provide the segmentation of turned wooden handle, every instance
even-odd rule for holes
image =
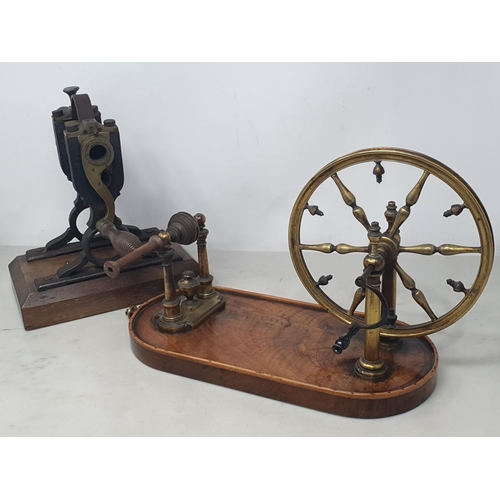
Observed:
[[[162,239],[156,235],[154,235],[149,238],[148,242],[129,253],[121,257],[115,261],[106,261],[103,267],[105,274],[112,278],[118,277],[122,269],[123,269],[145,256],[153,252],[163,249],[164,243]]]

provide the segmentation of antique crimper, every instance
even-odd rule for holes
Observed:
[[[88,94],[77,94],[79,87],[68,87],[63,90],[70,97],[70,106],[64,106],[52,111],[52,120],[58,155],[61,168],[77,193],[73,208],[69,215],[69,227],[59,236],[49,241],[45,247],[28,251],[26,255],[28,262],[63,254],[78,253],[77,257],[57,270],[56,276],[36,280],[36,288],[40,291],[105,275],[101,267],[110,258],[97,255],[96,250],[112,245],[117,254],[114,258],[124,255],[141,245],[141,242],[158,233],[158,228],[140,229],[134,226],[124,225],[115,212],[115,200],[119,195],[124,183],[123,165],[119,130],[114,119],[101,120],[101,113],[97,106],[91,104]],[[87,228],[83,233],[77,228],[77,219],[85,209],[89,209]],[[135,268],[159,263],[158,259],[143,259]],[[120,233],[120,239],[112,237]],[[69,243],[75,239],[80,243]]]
[[[126,255],[160,231],[155,227],[143,229],[122,223],[115,210],[115,201],[125,183],[119,130],[114,119],[102,120],[98,107],[92,104],[87,94],[77,94],[78,87],[68,87],[63,90],[70,97],[70,105],[60,107],[52,112],[53,129],[61,169],[76,191],[74,206],[70,212],[68,229],[42,247],[29,250],[9,264],[9,268],[22,314],[25,329],[29,330],[126,307],[133,303],[139,303],[160,292],[163,285],[161,259],[156,255],[148,255],[128,266],[126,275],[112,282],[107,278],[103,269],[104,263]],[[199,266],[182,247],[174,243],[172,260],[175,280],[186,271],[198,272]],[[79,218],[88,216],[86,228],[82,230]]]

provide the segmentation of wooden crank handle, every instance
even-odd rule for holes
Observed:
[[[162,250],[165,246],[171,242],[175,242],[183,245],[187,245],[194,242],[198,239],[200,232],[200,227],[197,219],[185,212],[178,212],[170,219],[167,229],[158,235],[151,236],[147,243],[122,256],[117,261],[106,261],[103,267],[106,274],[110,277],[115,278],[119,276],[121,270],[148,254],[153,252]],[[118,236],[123,239],[125,235],[121,234]]]
[[[156,235],[154,235],[149,238],[148,242],[139,247],[115,261],[106,261],[103,267],[105,274],[112,278],[118,277],[122,269],[123,269],[145,256],[153,252],[163,249],[165,243],[163,239]]]

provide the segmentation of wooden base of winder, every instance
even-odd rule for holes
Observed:
[[[21,312],[24,326],[27,331],[124,308],[143,303],[152,296],[162,293],[164,288],[162,264],[125,271],[116,279],[103,276],[42,291],[36,291],[35,280],[55,275],[61,266],[74,259],[75,255],[62,255],[42,260],[27,262],[26,256],[22,255],[15,258],[9,265],[9,269]],[[199,266],[181,246],[174,244],[173,247],[183,260],[173,263],[174,280],[180,279],[182,272],[189,269],[198,274]],[[111,249],[94,251],[97,256],[102,257],[112,256],[116,253]]]
[[[355,373],[354,366],[363,353],[363,332],[354,337],[349,348],[341,355],[333,354],[332,346],[337,338],[346,331],[346,325],[316,305],[236,290],[217,288],[226,300],[226,308],[210,317],[193,331],[187,333],[163,334],[156,329],[153,316],[162,309],[160,296],[149,300],[131,317],[129,325],[132,349],[137,358],[150,367],[183,376],[321,411],[344,416],[360,418],[375,418],[395,415],[411,410],[425,401],[432,393],[436,384],[438,357],[434,344],[426,337],[405,339],[397,350],[381,349],[381,357],[387,362],[389,369],[384,377],[376,380],[366,380]]]

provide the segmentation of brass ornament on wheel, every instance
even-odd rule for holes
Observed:
[[[372,148],[354,152],[336,159],[324,167],[307,183],[298,197],[292,210],[289,225],[289,248],[293,264],[301,282],[315,300],[328,311],[349,325],[375,323],[374,318],[381,315],[381,301],[372,299],[372,293],[367,289],[358,289],[349,308],[342,307],[328,296],[324,287],[317,287],[317,281],[307,267],[304,254],[308,252],[337,253],[342,254],[361,252],[369,254],[365,258],[365,271],[376,255],[384,259],[381,269],[371,275],[376,289],[381,291],[392,313],[392,322],[389,316],[386,324],[376,329],[382,340],[425,336],[447,328],[464,316],[476,302],[486,286],[493,265],[494,243],[492,228],[487,214],[481,202],[470,186],[454,171],[442,163],[426,155],[409,150],[393,148]],[[458,215],[466,208],[472,217],[479,236],[479,246],[448,244],[425,244],[402,247],[400,232],[404,235],[404,223],[409,218],[430,176],[436,177],[454,191],[461,203],[452,206],[443,216]],[[463,292],[463,298],[450,310],[438,317],[416,282],[400,265],[397,257],[402,253],[411,253],[430,256],[436,253],[446,256],[475,253],[480,257],[479,268],[474,281],[469,288],[452,284],[453,290]],[[383,164],[387,168],[388,164],[403,164],[420,169],[422,173],[418,181],[406,196],[405,204],[397,210],[393,201],[389,202],[385,216],[388,228],[377,232],[369,221],[363,208],[358,206],[356,197],[343,182],[341,172],[356,165],[374,161],[377,182],[382,182]],[[332,190],[337,190],[345,204],[351,207],[354,218],[368,231],[368,246],[356,246],[338,242],[322,243],[303,241],[301,234],[301,224],[314,202],[313,196],[319,186],[326,182],[331,182]],[[425,322],[411,325],[395,322],[396,297],[395,286],[398,277],[415,301],[425,312],[430,319]],[[374,311],[369,318],[361,319],[354,311],[369,292],[370,298],[366,309]],[[379,339],[375,339],[374,344],[378,350]],[[449,284],[454,281],[450,276]]]

